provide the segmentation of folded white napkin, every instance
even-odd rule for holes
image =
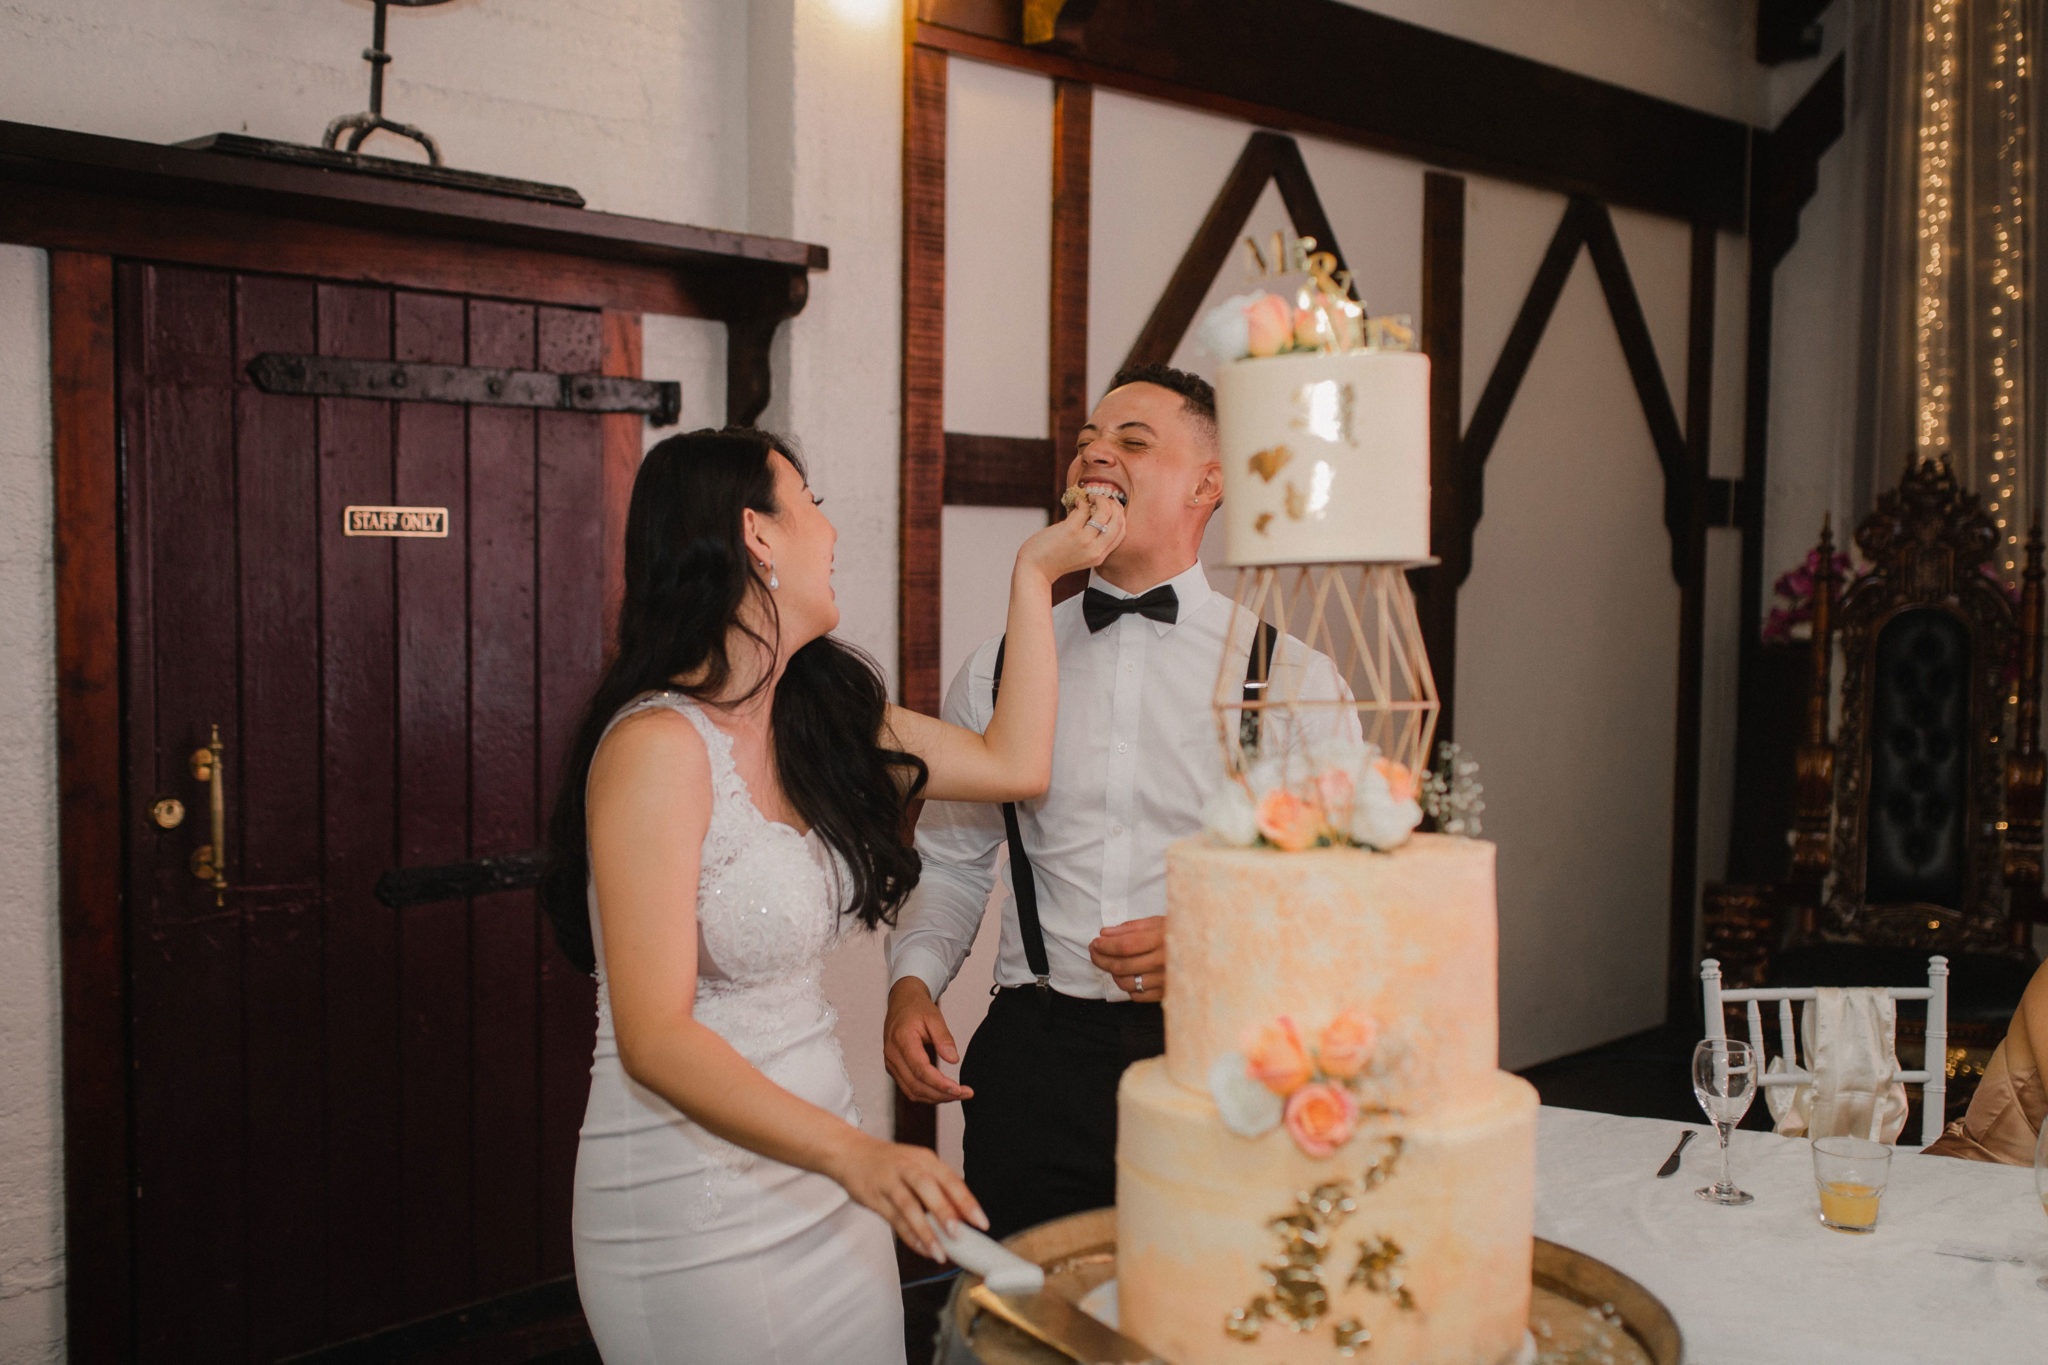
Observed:
[[[1820,987],[1804,1012],[1799,1031],[1807,1069],[1815,1076],[1812,1084],[1766,1087],[1766,1096],[1777,1134],[1823,1136],[1850,1135],[1893,1143],[1904,1126],[1908,1109],[1904,1085],[1891,1079],[1899,1068],[1895,1049],[1896,1001],[1882,989]],[[1783,1056],[1771,1059],[1768,1072],[1778,1075],[1798,1063]]]

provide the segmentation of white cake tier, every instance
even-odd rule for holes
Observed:
[[[1429,556],[1429,360],[1416,352],[1363,351],[1251,358],[1224,365],[1216,383],[1228,561],[1237,566],[1343,562],[1412,562]]]
[[[1353,1323],[1370,1333],[1371,1345],[1356,1357],[1415,1365],[1493,1365],[1512,1356],[1527,1329],[1531,1283],[1536,1092],[1519,1078],[1497,1072],[1478,1103],[1450,1110],[1380,1121],[1325,1159],[1307,1157],[1282,1127],[1250,1140],[1228,1132],[1210,1101],[1172,1082],[1158,1059],[1130,1067],[1119,1090],[1117,1271],[1121,1329],[1175,1365],[1332,1365],[1346,1358],[1335,1333]],[[1298,1332],[1264,1268],[1285,1253],[1285,1232],[1272,1224],[1296,1209],[1298,1196],[1333,1182],[1350,1182],[1355,1209],[1315,1229],[1325,1243],[1316,1278],[1327,1298],[1315,1326]],[[1386,1268],[1413,1298],[1403,1309],[1389,1280],[1378,1289],[1348,1282],[1366,1247],[1384,1250],[1383,1241],[1398,1249],[1398,1260]],[[1262,1295],[1275,1307],[1251,1343],[1230,1334],[1225,1322]],[[1389,1134],[1402,1140],[1390,1175],[1368,1190],[1361,1175],[1390,1152]]]
[[[1368,1071],[1377,1100],[1397,1109],[1470,1103],[1490,1086],[1498,1061],[1495,847],[1482,841],[1423,833],[1390,853],[1344,848],[1291,852],[1214,847],[1194,838],[1168,849],[1166,941],[1170,987],[1165,1002],[1167,1066],[1180,1085],[1206,1095],[1210,1068],[1220,1056],[1242,1049],[1247,1032],[1286,1013],[1311,1047],[1328,1022],[1348,1008],[1369,1018],[1379,1037]]]

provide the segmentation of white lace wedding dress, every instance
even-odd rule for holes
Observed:
[[[684,1362],[724,1365],[900,1365],[904,1358],[900,1293],[891,1234],[881,1218],[852,1201],[836,1181],[752,1153],[712,1135],[623,1072],[615,1041],[594,890],[590,913],[598,960],[598,1020],[591,1088],[576,1166],[573,1221],[577,1283],[595,1341],[607,1365]],[[820,980],[823,956],[842,933],[841,866],[822,840],[761,816],[733,763],[729,740],[688,697],[660,693],[634,701],[614,721],[662,705],[687,716],[706,740],[714,804],[703,848],[697,912],[699,960],[694,1015],[780,1086],[857,1124],[858,1115]]]

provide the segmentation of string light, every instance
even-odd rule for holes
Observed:
[[[2023,21],[2024,0],[1998,0],[1977,48],[1966,56],[1962,0],[1925,0],[1918,65],[1920,96],[1916,196],[1918,275],[1916,299],[1916,437],[1921,459],[1948,454],[1963,480],[1982,474],[1988,513],[2000,530],[2024,507],[2028,358],[2030,257],[2025,249],[2032,182],[2028,98],[2031,80],[2031,39]],[[1958,130],[1972,124],[1992,134],[1972,140],[1989,158],[1979,162],[1958,139]],[[2007,580],[2016,580],[2016,533],[2002,538],[2009,548],[2002,558]],[[1964,236],[1972,214],[1957,215],[1959,196],[1977,203],[1975,236]]]
[[[2018,0],[2001,0],[1990,26],[1986,86],[1995,137],[1989,173],[1993,175],[1983,251],[1988,301],[1987,374],[1992,420],[1981,438],[1990,468],[1988,509],[2000,530],[2019,513],[2023,473],[2020,424],[2016,419],[2026,411],[2026,352],[2028,292],[2023,283],[2030,259],[2023,251],[2031,186],[2026,98],[2029,82],[2029,41]],[[2006,536],[2003,564],[2008,581],[2017,581],[2016,534]]]
[[[1925,458],[1949,449],[1955,361],[1950,334],[1946,280],[1950,258],[1955,190],[1955,116],[1958,79],[1959,0],[1932,0],[1922,27],[1917,236],[1919,261],[1916,307],[1916,371],[1918,446]]]

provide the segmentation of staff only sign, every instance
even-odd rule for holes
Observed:
[[[344,534],[351,537],[444,538],[448,536],[448,510],[443,507],[380,506],[346,506],[344,510]]]

